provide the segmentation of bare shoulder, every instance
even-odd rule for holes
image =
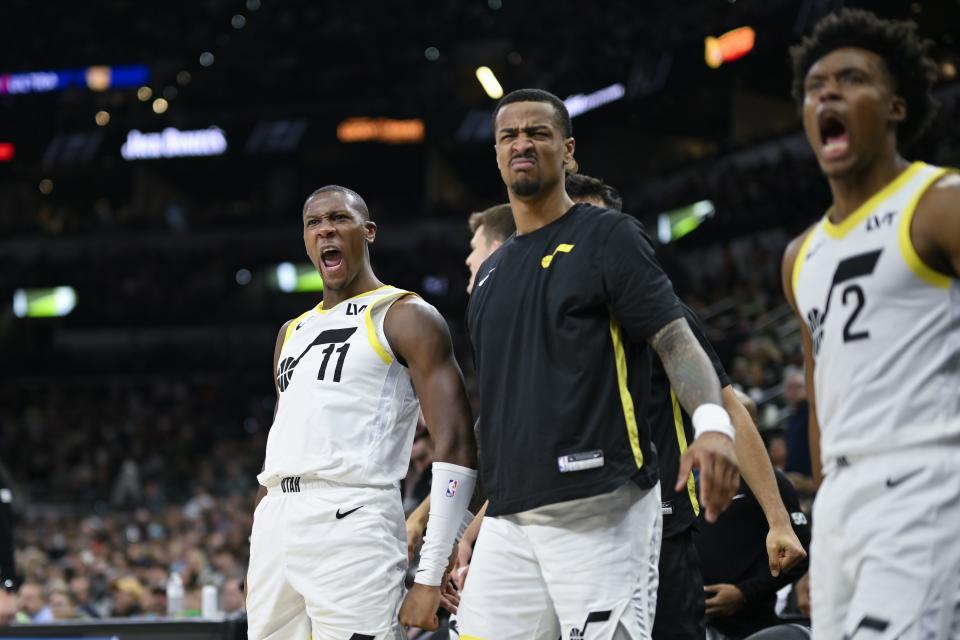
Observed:
[[[938,179],[922,196],[917,206],[915,217],[933,218],[942,218],[942,222],[948,222],[956,219],[960,211],[960,172],[950,171]]]
[[[810,235],[817,226],[818,222],[814,222],[804,231],[788,243],[783,256],[781,268],[782,283],[783,291],[788,303],[795,309],[795,305],[793,291],[793,279],[794,269],[802,247]]]
[[[414,351],[448,346],[450,342],[449,330],[446,321],[436,308],[419,297],[411,294],[396,301],[388,310],[384,320],[384,332],[393,351],[404,360],[409,361]]]

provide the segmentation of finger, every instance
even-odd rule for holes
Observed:
[[[693,454],[688,449],[681,458],[678,476],[675,487],[675,491],[682,491],[692,470],[694,461]]]
[[[715,475],[715,468],[713,456],[709,454],[703,454],[700,459],[699,473],[701,502],[705,507],[707,522],[715,522],[719,514],[717,508],[716,491],[717,479]]]

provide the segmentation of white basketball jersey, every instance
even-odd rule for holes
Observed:
[[[919,257],[910,238],[910,223],[921,195],[947,170],[916,162],[837,226],[826,217],[810,232],[801,247],[793,271],[793,290],[798,308],[813,340],[815,402],[821,433],[821,457],[825,468],[839,457],[878,453],[910,446],[960,439],[960,293],[957,280],[930,269]]]
[[[342,302],[327,311],[319,305],[293,320],[287,328],[276,371],[279,392],[278,409],[268,437],[264,469],[257,477],[261,485],[270,486],[284,477],[296,476],[353,484],[386,486],[396,484],[406,475],[419,411],[419,404],[407,369],[397,361],[384,334],[383,325],[387,310],[394,302],[411,293],[391,286],[385,286]]]

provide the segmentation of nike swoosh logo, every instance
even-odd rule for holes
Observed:
[[[477,285],[478,287],[482,287],[488,278],[492,275],[493,271],[495,271],[496,267],[495,267],[491,269]]]
[[[745,494],[741,493],[742,494],[737,494],[732,497],[732,500],[736,500],[745,497]]]
[[[302,321],[298,323],[295,328],[295,331],[300,329],[304,322],[305,321]]]
[[[364,505],[360,506],[345,512],[341,513],[339,507],[337,511],[336,516],[337,519],[341,519],[353,513],[363,507]]]
[[[896,487],[908,479],[918,474],[924,470],[922,469],[918,469],[895,480],[895,479],[888,477],[886,481],[886,487],[891,488]]]

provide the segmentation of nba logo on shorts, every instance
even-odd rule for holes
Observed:
[[[458,480],[454,479],[449,479],[445,494],[446,497],[452,497],[455,495],[458,485]]]

